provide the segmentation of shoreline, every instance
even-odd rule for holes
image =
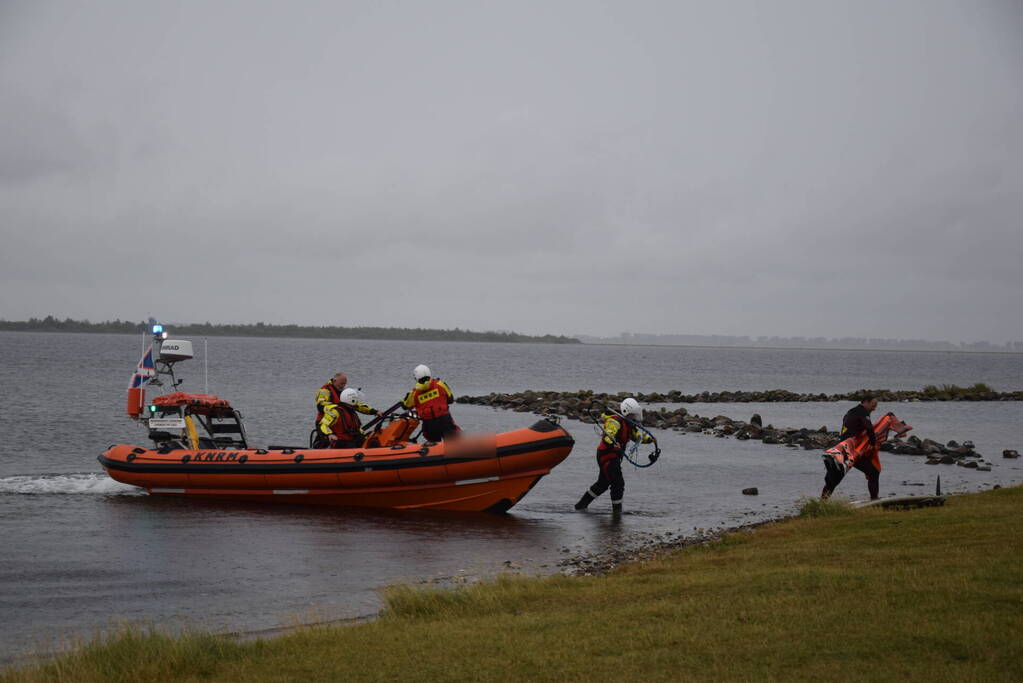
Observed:
[[[240,334],[232,332],[216,333],[205,332],[193,333],[185,331],[180,334],[189,336],[267,339],[288,339],[374,341],[450,342],[532,344],[551,346],[574,346],[699,349],[716,350],[731,350],[816,351],[887,353],[907,353],[1023,356],[1023,351],[1012,351],[996,349],[973,350],[967,349],[912,349],[848,347],[711,345],[665,344],[648,344],[600,342],[572,341],[545,341],[541,338],[518,340],[430,339],[387,337],[360,337],[313,335],[272,335]],[[147,334],[144,332],[127,332],[115,330],[84,330],[26,329],[0,326],[0,332],[19,332],[55,334],[101,334],[130,335]],[[543,337],[536,335],[520,335],[526,337]]]
[[[969,510],[1002,508],[996,519],[1004,519],[1005,505],[1019,497],[1019,487],[1008,487],[1008,498],[989,498],[993,491],[947,494],[949,505],[905,511],[864,511],[840,499],[815,508],[808,498],[797,511],[771,519],[685,534],[658,534],[623,550],[577,556],[558,563],[561,570],[536,576],[495,572],[484,583],[458,586],[402,584],[380,586],[386,605],[370,615],[295,623],[277,628],[227,632],[163,631],[133,625],[89,641],[67,639],[67,649],[13,657],[0,670],[0,679],[20,680],[23,670],[40,674],[56,665],[69,674],[96,661],[101,667],[128,647],[138,653],[119,667],[151,666],[154,656],[169,659],[173,679],[195,677],[188,664],[180,671],[180,647],[213,647],[212,662],[229,653],[223,673],[253,669],[277,680],[302,680],[328,658],[350,673],[375,671],[372,657],[344,661],[365,642],[377,642],[383,633],[401,632],[413,642],[421,642],[423,631],[442,633],[461,627],[479,632],[478,621],[508,624],[507,619],[543,619],[570,634],[577,633],[574,618],[590,619],[591,609],[579,606],[610,591],[634,597],[611,608],[631,622],[639,612],[659,620],[667,609],[683,609],[685,621],[675,626],[683,633],[702,633],[703,615],[710,615],[712,629],[760,628],[742,616],[778,619],[779,629],[815,603],[814,591],[834,573],[839,586],[862,580],[854,571],[870,577],[879,569],[872,554],[887,546],[868,541],[871,551],[861,550],[863,531],[891,536],[892,552],[915,554],[920,562],[940,560],[947,534],[972,540],[990,527],[973,520]],[[921,623],[914,606],[892,609],[896,632],[914,638]],[[284,656],[290,662],[299,646],[320,653],[297,668],[274,670]],[[723,616],[720,620],[702,606],[705,599],[692,590],[721,592]],[[978,638],[990,638],[983,610],[975,606],[959,617],[975,620]],[[804,585],[805,607],[786,603],[794,581]],[[713,633],[698,646],[706,657],[716,658]],[[874,627],[859,630],[867,647],[875,641]],[[948,585],[929,587],[931,593],[951,590],[960,580],[952,577]],[[987,568],[990,557],[978,547],[972,555]],[[964,524],[964,512],[973,526],[959,531],[942,520]],[[768,644],[757,658],[777,656],[776,648]],[[395,666],[419,666],[417,655]],[[945,615],[935,625],[938,634],[948,627]],[[990,586],[1005,586],[1005,580],[988,576]],[[916,529],[930,533],[929,539],[921,541]],[[779,573],[778,582],[756,587]],[[336,643],[337,650],[322,650],[325,643]],[[686,600],[664,602],[671,596],[683,596]],[[473,662],[488,654],[467,655]],[[512,639],[530,638],[526,630]],[[853,543],[842,551],[832,546]],[[585,657],[572,668],[587,665]],[[217,667],[207,673],[217,679]],[[726,567],[716,560],[730,558]],[[781,643],[791,636],[778,634]],[[854,592],[847,597],[857,605]],[[690,599],[700,603],[687,608]]]
[[[815,347],[785,346],[727,346],[672,344],[652,344],[600,342],[590,342],[582,341],[582,345],[593,346],[654,348],[662,347],[669,348],[714,349],[765,350],[822,351],[904,353],[962,354],[986,354],[1023,355],[1023,352],[992,349],[988,350],[948,349],[895,349],[884,347],[873,348],[855,347]]]
[[[558,563],[558,567],[571,567],[572,570],[559,572],[569,577],[601,576],[627,565],[662,559],[668,554],[682,549],[708,545],[717,542],[726,535],[736,533],[752,533],[758,528],[796,518],[799,513],[795,513],[758,521],[707,529],[697,529],[695,534],[674,534],[670,532],[656,535],[635,545],[622,548],[606,548],[598,552],[585,553],[564,559]]]
[[[554,345],[581,345],[582,341],[562,335],[530,335],[508,332],[429,328],[412,328],[315,326],[243,324],[235,325],[207,325],[203,323],[168,323],[165,327],[174,330],[175,335],[195,337],[232,337],[237,338],[384,341],[416,341],[531,344]],[[80,321],[71,321],[72,328],[64,329],[51,325],[33,327],[28,321],[0,321],[0,332],[19,332],[57,334],[90,334],[149,335],[148,326],[138,326],[134,329],[104,327],[104,323],[87,323]]]
[[[422,578],[374,586],[373,591],[382,596],[389,590],[406,588],[428,590],[460,591],[499,580],[503,577],[530,578],[542,579],[560,576],[570,579],[605,575],[621,567],[660,559],[677,550],[713,544],[730,533],[751,533],[758,528],[795,518],[798,514],[787,514],[760,521],[698,530],[692,534],[666,532],[655,534],[636,533],[629,544],[622,548],[605,548],[596,552],[572,554],[547,566],[527,566],[523,559],[495,567],[490,571],[476,571],[441,577]],[[385,603],[376,611],[353,616],[306,621],[294,614],[282,617],[282,621],[292,621],[279,626],[245,630],[209,630],[202,633],[240,643],[267,641],[289,636],[307,629],[351,627],[380,620],[388,609]],[[148,627],[146,622],[124,624],[112,624],[92,627],[89,637],[79,633],[65,634],[44,650],[14,654],[8,657],[0,656],[0,672],[49,662],[71,654],[98,634],[114,634],[122,628],[137,629]],[[163,632],[173,635],[192,631],[189,626],[176,626]],[[595,514],[591,511],[578,514]]]

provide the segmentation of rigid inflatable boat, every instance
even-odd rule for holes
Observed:
[[[419,423],[414,413],[386,414],[371,422],[362,448],[327,449],[287,446],[254,448],[249,445],[240,414],[225,400],[213,395],[175,392],[156,397],[148,407],[137,386],[129,390],[128,413],[146,427],[155,446],[113,445],[97,458],[112,479],[140,487],[155,495],[306,504],[503,512],[515,505],[538,481],[569,455],[575,440],[553,418],[541,419],[528,428],[485,436],[469,436],[437,443],[417,443],[414,434]],[[191,357],[190,343],[180,341],[163,343],[174,351],[159,356],[152,375],[167,374],[173,379],[173,362]]]

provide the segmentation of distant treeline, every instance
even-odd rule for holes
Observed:
[[[944,341],[932,341],[917,339],[906,339],[843,337],[836,338],[795,336],[791,337],[768,336],[708,335],[652,334],[623,332],[618,337],[595,337],[580,335],[580,340],[585,343],[609,343],[614,344],[736,347],[845,349],[962,351],[1023,352],[1023,341],[1011,341],[1004,344],[994,344],[986,341],[955,343]]]
[[[166,324],[172,335],[320,338],[377,340],[444,341],[574,344],[582,343],[576,338],[551,335],[535,336],[506,332],[478,332],[456,328],[452,330],[421,328],[312,326],[266,324],[262,322],[251,324],[218,324],[206,323]],[[112,333],[142,333],[148,331],[155,320],[139,322],[117,320],[93,323],[87,320],[59,319],[49,316],[41,319],[32,317],[27,321],[12,321],[0,320],[0,330],[53,332]]]

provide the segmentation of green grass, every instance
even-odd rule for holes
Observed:
[[[964,397],[976,397],[992,393],[993,389],[984,383],[976,383],[970,387],[963,387],[953,384],[944,384],[940,387],[933,385],[927,385],[921,391],[927,396],[941,400],[953,400],[960,399]]]
[[[173,638],[153,633],[127,633],[84,648],[52,664],[0,676],[0,681],[65,680],[69,681],[204,680],[246,681],[623,680],[924,680],[928,681],[1023,680],[1023,647],[1020,643],[1023,608],[1023,528],[1023,489],[1015,488],[951,498],[945,507],[896,512],[873,509],[854,510],[835,502],[803,508],[806,516],[725,536],[721,541],[686,549],[600,577],[504,578],[454,591],[394,587],[385,593],[387,607],[379,620],[354,626],[306,628],[271,640],[247,643],[194,634]]]
[[[800,509],[797,515],[798,519],[806,519],[823,517],[844,516],[852,515],[855,509],[846,501],[838,499],[831,499],[823,500],[819,498],[809,498],[801,501]]]

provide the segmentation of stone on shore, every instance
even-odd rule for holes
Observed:
[[[661,405],[657,410],[643,410],[643,424],[648,427],[746,440],[756,439],[767,445],[783,445],[812,451],[830,448],[841,441],[839,434],[823,426],[815,430],[804,428],[776,428],[771,424],[764,426],[761,414],[753,414],[748,423],[721,415],[711,418],[692,414],[681,405],[673,410]],[[460,396],[458,402],[482,405],[525,413],[560,416],[590,424],[605,407],[616,408],[618,403],[631,394],[621,392],[617,394],[599,393],[589,390],[566,392],[530,390],[511,394],[492,393],[485,396]],[[849,395],[799,394],[778,390],[755,392],[706,392],[687,396],[676,390],[667,393],[633,394],[639,401],[648,403],[711,402],[828,401],[848,400]],[[940,442],[911,435],[906,440],[890,440],[881,444],[881,450],[899,455],[928,456],[928,464],[950,464],[966,458],[979,458],[971,442],[950,441],[944,447]],[[881,389],[873,393],[883,400],[909,400],[904,392],[883,394]],[[998,400],[1023,400],[1023,391],[1017,396],[1002,395]],[[1002,454],[1007,458],[1018,457],[1017,451],[1007,451]]]

